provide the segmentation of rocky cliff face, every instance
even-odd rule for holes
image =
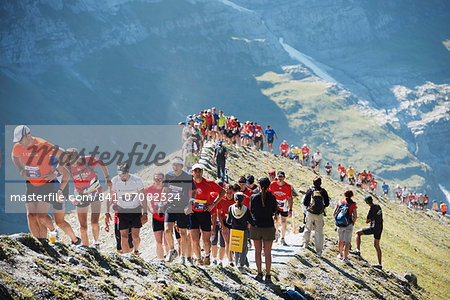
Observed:
[[[450,55],[444,44],[450,34],[447,24],[450,11],[448,1],[403,1],[376,3],[369,1],[302,1],[234,0],[173,0],[47,1],[7,1],[0,6],[0,96],[6,104],[0,115],[5,124],[21,123],[38,124],[171,124],[185,118],[186,114],[214,105],[245,120],[254,119],[262,123],[276,124],[279,133],[296,143],[306,140],[289,122],[291,116],[261,91],[265,88],[255,78],[269,72],[280,72],[288,65],[301,64],[322,79],[337,82],[340,89],[352,94],[352,109],[355,104],[382,125],[385,131],[399,136],[406,141],[411,154],[432,167],[431,175],[416,188],[436,192],[437,182],[450,187],[446,157],[449,134],[448,90]],[[314,119],[319,119],[320,106],[309,112],[312,117],[308,130],[314,129]],[[333,157],[334,164],[351,159],[347,154]],[[358,136],[350,129],[345,137],[351,140]],[[408,102],[401,98],[402,89],[408,90]],[[425,94],[435,96],[434,100],[422,100]],[[435,143],[435,136],[446,143]],[[446,182],[440,182],[433,174],[437,175]],[[320,147],[320,143],[313,142],[311,146]]]

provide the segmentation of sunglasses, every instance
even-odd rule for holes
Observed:
[[[154,181],[157,182],[162,182],[163,180],[163,178],[154,178]]]
[[[275,176],[270,176],[270,178],[275,178]]]

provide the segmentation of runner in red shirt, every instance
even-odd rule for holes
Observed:
[[[376,181],[373,177],[372,180],[370,182],[370,190],[375,193],[376,193],[377,186],[377,182]]]
[[[212,139],[214,136],[213,128],[215,122],[214,117],[211,112],[211,109],[209,109],[207,110],[206,119],[206,131],[207,137],[208,139]]]
[[[254,138],[256,149],[263,150],[263,146],[262,142],[264,134],[263,128],[256,122],[254,122],[255,131],[254,134]]]
[[[281,156],[288,158],[289,156],[289,145],[286,140],[282,140],[284,141],[281,143],[279,147]]]
[[[154,174],[153,179],[153,184],[145,189],[145,193],[147,201],[150,201],[150,207],[152,214],[152,227],[154,235],[156,242],[156,254],[158,259],[164,259],[164,256],[163,241],[167,250],[167,243],[164,237],[164,227],[165,211],[165,207],[167,203],[167,199],[162,199],[161,194],[163,188],[164,174],[160,172]]]
[[[287,246],[287,243],[285,241],[286,225],[286,221],[287,217],[291,217],[292,215],[293,200],[292,189],[291,185],[285,182],[285,175],[284,171],[278,171],[277,176],[278,180],[271,183],[269,189],[276,198],[278,203],[277,211],[274,218],[274,223],[276,230],[276,242],[278,239],[278,230],[279,226],[278,222],[279,218],[279,215],[281,215],[281,241],[280,241],[283,246]]]
[[[96,166],[100,166],[106,181],[107,188],[111,189],[112,185],[108,170],[102,161],[91,156],[80,156],[76,148],[70,148],[66,150],[66,154],[69,155],[70,159],[66,166],[71,174],[74,184],[77,197],[82,198],[75,202],[80,228],[81,239],[84,246],[89,246],[89,240],[87,230],[87,215],[90,205],[91,207],[91,228],[94,239],[94,246],[98,251],[100,246],[98,241],[100,228],[99,227],[99,220],[101,205],[99,198],[102,191],[102,187],[94,169]]]
[[[242,192],[244,194],[245,198],[245,199],[243,203],[248,209],[249,207],[250,201],[250,197],[252,196],[254,192],[246,186],[246,182],[247,183],[245,176],[241,176],[238,181],[239,189],[238,191]],[[233,200],[234,202],[234,199]]]
[[[301,149],[303,157],[303,166],[308,166],[309,158],[309,151],[310,151],[307,145],[308,144],[304,144],[302,148]]]
[[[239,140],[240,134],[239,129],[239,125],[235,117],[233,116],[232,115],[228,122],[228,136],[230,140],[230,143],[233,144],[233,143],[239,146]]]
[[[346,172],[345,167],[340,164],[338,164],[337,171],[340,178],[341,182],[343,182],[345,177],[346,177]]]
[[[222,187],[213,181],[203,178],[203,165],[199,164],[195,164],[192,168],[193,179],[196,186],[196,192],[195,199],[193,199],[192,208],[193,211],[191,215],[190,226],[190,230],[189,230],[191,237],[193,250],[197,258],[197,262],[200,266],[201,264],[210,265],[210,251],[211,245],[210,241],[211,231],[211,211],[222,199],[225,193]],[[201,258],[200,239],[200,229],[203,242],[205,253],[204,259]],[[219,194],[217,200],[211,200],[211,192],[215,192]]]

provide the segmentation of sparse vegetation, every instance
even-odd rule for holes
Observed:
[[[377,270],[370,266],[376,261],[371,237],[364,237],[362,244],[362,257],[351,256],[351,265],[347,266],[337,259],[337,241],[330,210],[327,210],[325,233],[326,237],[323,257],[319,258],[312,250],[298,248],[298,253],[290,262],[274,266],[273,275],[274,285],[269,287],[254,280],[257,271],[249,269],[244,274],[231,267],[194,267],[166,263],[156,260],[149,261],[138,258],[123,258],[111,254],[99,253],[92,249],[75,249],[62,244],[53,247],[41,243],[27,234],[0,237],[0,283],[13,298],[97,299],[104,298],[153,299],[255,299],[262,297],[270,299],[278,298],[286,287],[293,287],[309,299],[317,298],[376,299],[384,298],[445,299],[450,291],[449,285],[450,277],[446,271],[450,266],[448,237],[450,232],[448,220],[441,219],[437,214],[411,211],[395,203],[377,197],[385,216],[385,224],[381,245],[383,252],[384,270]],[[300,198],[316,174],[310,170],[283,158],[248,148],[228,146],[230,153],[228,164],[230,180],[234,181],[241,175],[253,174],[257,177],[262,176],[270,169],[283,170],[287,173],[287,181],[293,185],[298,194],[294,197],[295,230],[301,223],[303,217],[300,206]],[[334,201],[340,198],[347,187],[324,176],[323,184]],[[359,217],[355,228],[363,227],[368,208],[363,202],[364,192],[355,189],[355,199],[358,204]],[[412,285],[402,276],[407,270],[418,276],[418,286]],[[288,228],[294,225],[289,220]],[[209,166],[210,174],[215,174]]]

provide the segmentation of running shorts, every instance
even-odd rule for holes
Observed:
[[[249,238],[255,240],[262,240],[266,241],[275,240],[275,227],[272,227],[260,228],[252,226],[250,229],[250,231]]]
[[[142,213],[130,212],[125,212],[122,210],[123,211],[118,213],[119,225],[119,230],[122,230],[132,228],[141,228],[142,226],[141,217]]]
[[[190,224],[189,217],[189,216],[184,213],[174,213],[166,212],[164,222],[171,222],[176,223],[177,227],[181,229],[185,229],[189,228],[189,222]]]
[[[212,223],[211,222],[211,213],[207,211],[194,211],[190,216],[190,229],[199,229],[199,228],[203,231],[210,232],[211,230]]]
[[[363,228],[362,230],[365,236],[366,235],[374,235],[374,238],[379,240],[381,237],[382,232],[383,228],[378,228],[366,227],[368,228]]]

